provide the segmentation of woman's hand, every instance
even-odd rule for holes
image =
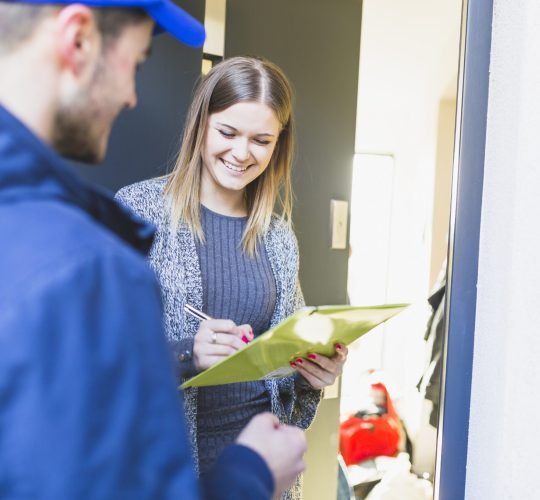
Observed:
[[[319,354],[309,353],[307,358],[298,358],[290,365],[299,372],[314,389],[322,389],[333,384],[338,376],[342,375],[343,366],[347,358],[348,350],[346,346],[342,344],[335,344],[336,352],[332,357],[327,357]]]
[[[193,353],[193,359],[197,371],[202,371],[229,356],[247,344],[254,336],[250,325],[243,325],[237,326],[232,320],[216,319],[202,321],[198,331],[194,338]]]

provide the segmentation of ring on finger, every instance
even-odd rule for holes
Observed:
[[[211,342],[212,344],[216,344],[217,342],[217,333],[215,332],[213,332],[211,338]]]

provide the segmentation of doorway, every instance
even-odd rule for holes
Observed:
[[[424,500],[433,498],[444,339],[443,314],[452,185],[452,172],[457,102],[462,0],[435,3],[418,0],[363,0],[356,141],[351,192],[351,217],[349,243],[348,296],[351,304],[410,303],[409,309],[391,321],[374,330],[352,345],[342,381],[341,422],[357,417],[360,423],[377,423],[377,415],[369,414],[381,383],[395,410],[393,417],[399,432],[399,444],[379,455],[376,439],[371,441],[372,451],[363,453],[361,462],[354,463],[354,457],[347,457],[349,481],[354,487],[357,499],[385,498],[380,492],[395,489],[401,499]],[[357,439],[366,439],[360,430]],[[380,414],[381,422],[390,416]]]

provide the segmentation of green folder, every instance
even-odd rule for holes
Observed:
[[[183,383],[182,388],[219,385],[238,382],[258,380],[262,378],[287,376],[294,372],[289,363],[299,357],[305,357],[311,352],[331,357],[335,352],[335,343],[348,345],[361,336],[405,309],[408,304],[388,304],[376,306],[362,307],[341,305],[333,306],[306,307],[299,310],[268,331],[264,333],[235,353]]]

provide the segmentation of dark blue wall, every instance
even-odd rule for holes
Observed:
[[[163,174],[177,152],[185,116],[195,83],[200,74],[202,49],[188,48],[166,33],[154,38],[151,57],[142,67],[137,77],[138,105],[134,110],[126,111],[119,117],[113,129],[106,161],[98,166],[77,165],[76,169],[84,177],[114,190],[133,182]],[[204,20],[205,0],[186,1],[177,2],[198,19]]]
[[[225,56],[251,54],[265,56],[282,67],[291,80],[296,90],[296,110],[298,137],[297,158],[294,171],[294,188],[296,196],[294,221],[301,252],[301,269],[300,276],[307,303],[311,305],[345,303],[348,259],[348,250],[330,250],[330,199],[349,200],[354,149],[361,17],[361,0],[341,0],[337,2],[317,0],[228,0],[225,45]]]

